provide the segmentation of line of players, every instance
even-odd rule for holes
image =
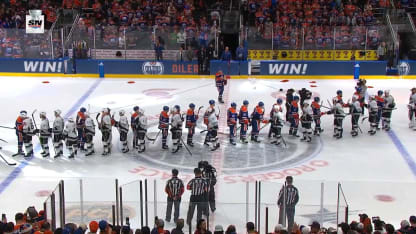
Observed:
[[[344,103],[341,90],[337,90],[337,96],[333,98],[333,107],[324,107],[319,97],[314,97],[310,103],[311,95],[302,95],[303,88],[299,93],[302,98],[294,94],[294,89],[289,89],[286,100],[286,108],[283,104],[283,99],[279,98],[273,105],[269,119],[264,119],[264,103],[260,101],[251,114],[249,114],[249,103],[246,99],[237,114],[237,104],[233,102],[227,112],[227,124],[230,130],[229,139],[232,145],[236,144],[236,136],[239,128],[240,142],[246,144],[248,128],[252,126],[250,141],[259,142],[258,136],[262,128],[260,124],[270,124],[269,137],[273,138],[271,143],[279,145],[282,139],[281,131],[286,121],[290,123],[289,135],[300,137],[297,133],[300,122],[303,135],[302,141],[311,142],[313,134],[319,136],[323,130],[320,125],[320,117],[326,114],[334,114],[334,137],[342,139],[343,129],[343,119],[351,113],[352,130],[351,135],[355,137],[359,131],[359,119],[365,107],[369,110],[370,134],[375,134],[381,120],[386,131],[390,130],[390,122],[392,111],[395,107],[394,99],[388,91],[378,91],[377,96],[370,96],[368,105],[365,103],[365,99],[360,93],[361,89],[358,85],[350,103]],[[63,155],[63,146],[64,140],[70,153],[69,158],[74,158],[78,150],[85,151],[86,156],[94,154],[93,138],[95,134],[95,123],[84,107],[77,114],[76,121],[70,117],[65,125],[59,109],[54,111],[55,119],[51,129],[45,111],[39,114],[41,121],[39,129],[34,125],[32,119],[28,117],[26,111],[22,111],[16,121],[16,133],[18,137],[18,152],[12,156],[24,155],[26,157],[33,157],[32,137],[38,135],[41,144],[43,157],[50,157],[48,139],[52,137],[55,154],[55,158]],[[131,116],[130,125],[124,110],[119,111],[119,118],[117,122],[108,108],[104,108],[101,113],[101,120],[96,116],[98,127],[102,134],[103,151],[102,155],[107,155],[111,153],[112,127],[116,127],[120,134],[120,139],[123,154],[129,151],[127,135],[131,126],[133,133],[133,147],[140,153],[145,151],[145,142],[147,130],[147,119],[142,108],[135,106]],[[200,109],[195,113],[195,105],[191,103],[186,113],[182,113],[179,106],[175,105],[169,113],[169,107],[164,106],[159,118],[159,132],[157,136],[162,135],[162,149],[168,149],[167,142],[169,127],[172,134],[173,154],[182,148],[182,133],[183,121],[188,129],[187,145],[193,147],[193,139]],[[204,115],[204,123],[207,127],[207,132],[204,144],[210,146],[211,150],[219,149],[218,134],[218,115],[215,111],[215,100],[210,100],[209,105]],[[416,127],[414,123],[416,114],[416,88],[413,88],[409,104],[409,117],[411,121],[411,127]],[[344,108],[350,108],[349,114],[344,113]],[[321,107],[329,109],[327,112],[321,111]],[[285,121],[283,113],[287,108]],[[316,125],[312,131],[312,121]],[[23,151],[23,144],[25,147],[26,155]]]

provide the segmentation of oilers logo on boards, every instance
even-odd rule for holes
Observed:
[[[399,74],[402,75],[408,75],[410,73],[411,69],[410,64],[408,62],[402,61],[401,61],[399,65]]]
[[[29,15],[26,15],[26,33],[39,34],[43,34],[44,32],[44,15],[42,15],[42,11],[40,10],[29,10]]]
[[[142,66],[142,70],[143,74],[155,75],[159,75],[164,73],[164,68],[163,63],[154,61],[150,62],[144,62]]]

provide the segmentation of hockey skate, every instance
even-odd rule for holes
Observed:
[[[247,144],[248,142],[246,138],[245,137],[241,137],[243,138],[240,138],[240,140],[243,144]]]
[[[218,102],[222,104],[224,103],[223,99],[222,98],[218,98]]]
[[[12,157],[21,156],[25,156],[24,152],[20,150],[18,152],[12,155]]]
[[[24,158],[29,158],[33,157],[33,151],[32,151],[28,152],[28,153],[24,155]]]
[[[232,139],[230,139],[230,144],[235,145],[236,145],[236,142]]]
[[[187,145],[191,147],[195,147],[194,146],[193,142],[187,142]]]
[[[216,143],[216,144],[212,149],[211,147],[211,151],[215,151],[216,150],[220,147],[220,143]]]
[[[179,151],[180,147],[178,146],[177,145],[176,149],[172,149],[172,153],[177,153]]]
[[[251,141],[256,143],[260,143],[262,141],[259,141],[257,136],[252,136],[251,139]]]
[[[358,132],[356,130],[352,130],[354,131],[351,131],[351,135],[354,137],[358,136]]]
[[[162,147],[162,149],[167,150],[169,147],[165,144],[163,144]]]
[[[139,147],[138,151],[136,152],[141,153],[145,151],[145,146],[141,147]]]

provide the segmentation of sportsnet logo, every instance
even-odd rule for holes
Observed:
[[[143,74],[157,74],[155,75],[163,74],[164,72],[164,67],[162,63],[160,62],[144,62],[142,66],[142,70]]]
[[[44,33],[44,15],[42,15],[42,11],[40,10],[29,10],[29,15],[26,15],[26,33],[33,33],[40,34]]]

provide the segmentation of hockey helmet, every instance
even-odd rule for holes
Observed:
[[[102,111],[103,113],[107,113],[108,115],[109,111],[109,108],[103,108]]]
[[[27,111],[23,110],[22,110],[19,115],[21,116],[19,117],[27,117]]]
[[[243,105],[248,105],[250,103],[246,100],[244,100],[243,103]]]
[[[175,109],[172,111],[180,111],[180,106],[179,105],[175,105],[173,109]]]
[[[300,99],[299,96],[295,96],[294,95],[293,100],[299,100]]]
[[[164,106],[163,109],[163,111],[169,111],[169,107],[168,106]]]
[[[133,110],[136,112],[139,110],[139,106],[134,106]]]
[[[389,96],[390,92],[390,90],[385,90],[384,92],[385,96]]]
[[[209,104],[212,105],[216,104],[215,103],[215,101],[213,100],[209,100]]]
[[[282,98],[278,98],[277,101],[278,104],[282,104],[283,103],[283,99]]]
[[[337,90],[336,94],[338,95],[342,95],[342,90]]]
[[[144,115],[145,111],[143,108],[140,108],[139,110],[139,114]]]
[[[357,92],[361,92],[362,90],[363,89],[359,86],[356,86],[355,89]]]
[[[358,99],[356,95],[354,95],[352,97],[352,101],[354,102],[358,100],[356,99]]]
[[[57,115],[60,115],[61,114],[61,110],[58,109],[53,112]]]
[[[190,103],[189,106],[189,108],[193,109],[194,107],[195,109],[195,104],[194,103]]]
[[[119,113],[120,116],[124,116],[125,112],[124,110],[120,110]]]
[[[321,101],[320,100],[320,97],[316,96],[318,97],[314,97],[314,101],[317,102]]]
[[[42,111],[38,114],[41,116],[46,117],[46,112],[44,111]]]
[[[383,96],[383,91],[382,90],[378,90],[377,95],[381,96],[382,94]]]
[[[231,105],[231,107],[235,107],[234,108],[238,105],[234,102],[232,102]]]
[[[86,113],[86,108],[85,107],[81,107],[80,110],[80,112],[84,113],[85,111]]]
[[[263,107],[264,107],[264,104],[261,100],[258,104],[258,106]]]

